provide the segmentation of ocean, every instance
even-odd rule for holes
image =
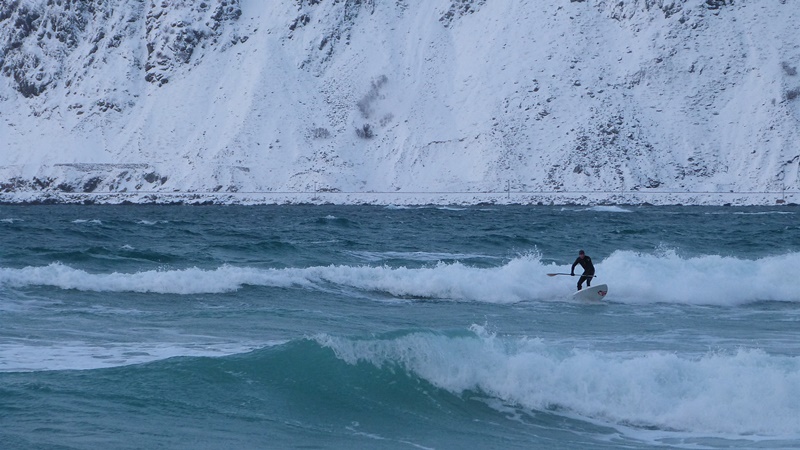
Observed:
[[[800,448],[800,210],[794,207],[510,206],[434,207],[322,206],[0,206],[0,449],[341,449],[497,449]],[[601,303],[571,300],[578,277],[546,275],[567,272],[581,248],[594,260],[598,283],[608,283],[609,293]]]

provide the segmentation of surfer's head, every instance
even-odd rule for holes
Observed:
[[[581,257],[585,256],[585,254],[584,250],[579,250],[578,255],[579,253],[579,257]]]

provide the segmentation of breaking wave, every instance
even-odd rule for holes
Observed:
[[[541,339],[500,337],[488,332],[481,326],[473,325],[473,334],[453,335],[425,332],[413,332],[399,336],[359,340],[326,336],[315,337],[320,344],[333,350],[337,357],[351,365],[367,363],[380,368],[404,370],[448,392],[459,395],[472,391],[481,392],[506,404],[518,406],[530,411],[552,411],[638,429],[712,433],[731,435],[793,435],[800,431],[800,405],[793,400],[800,397],[800,357],[770,355],[760,350],[739,350],[723,353],[716,352],[689,357],[667,352],[634,352],[616,353],[560,346]]]
[[[150,270],[131,273],[92,273],[60,263],[24,268],[0,268],[0,288],[25,288],[35,286],[50,286],[60,289],[105,292],[129,292],[171,294],[193,294],[234,292],[247,286],[344,291],[395,297],[500,303],[540,300],[562,300],[573,290],[576,279],[568,276],[548,277],[547,273],[568,273],[569,265],[544,264],[538,255],[523,255],[492,267],[475,267],[459,261],[432,263],[429,267],[415,268],[363,265],[334,265],[298,268],[257,268],[226,265],[211,269],[191,268]],[[800,293],[791,282],[796,276],[794,268],[800,266],[800,253],[791,253],[752,260],[714,255],[683,257],[672,251],[648,254],[619,250],[596,264],[598,277],[595,283],[609,284],[608,301],[626,303],[673,303],[711,305],[735,305],[763,301],[800,302]]]
[[[277,391],[300,410],[316,411],[322,407],[352,414],[352,398],[365,398],[375,407],[418,411],[426,417],[462,414],[465,408],[476,408],[473,399],[507,417],[522,415],[561,428],[564,417],[615,428],[638,439],[660,440],[674,435],[731,439],[796,438],[800,425],[800,357],[772,354],[756,349],[743,349],[692,355],[653,351],[618,352],[575,348],[569,345],[538,338],[497,335],[476,324],[470,330],[443,332],[409,330],[368,337],[345,337],[326,334],[280,342],[271,342],[251,351],[241,346],[238,354],[234,345],[220,345],[204,349],[161,345],[128,346],[113,359],[96,359],[116,350],[65,345],[48,351],[65,357],[51,361],[52,367],[19,367],[23,370],[87,370],[117,367],[84,379],[96,381],[86,387],[95,395],[106,386],[109,395],[118,396],[120,387],[135,389],[138,383],[101,382],[110,376],[116,380],[138,377],[162,381],[161,392],[181,391],[189,373],[196,383],[212,383],[198,388],[216,405],[237,392],[269,398],[278,396],[257,390]],[[223,388],[209,380],[227,380]]]

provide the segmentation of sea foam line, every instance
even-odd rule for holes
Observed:
[[[52,286],[62,289],[103,292],[129,292],[171,294],[187,294],[222,293],[234,291],[247,284],[283,287],[308,284],[308,280],[301,277],[293,277],[290,272],[279,270],[265,270],[224,266],[210,270],[191,268],[175,270],[154,270],[131,273],[117,273],[103,274],[91,273],[59,263],[53,263],[42,267],[28,267],[20,269],[0,268],[0,285],[19,288],[29,286]]]
[[[243,343],[215,342],[191,343],[139,342],[106,344],[98,345],[86,342],[59,342],[55,343],[29,342],[22,340],[11,340],[0,345],[0,372],[28,372],[66,370],[89,370],[140,364],[176,357],[217,357],[245,353],[257,349],[284,344],[287,341],[276,341]]]
[[[416,298],[499,303],[545,300],[565,301],[574,290],[577,277],[548,277],[546,273],[569,273],[570,265],[543,264],[538,255],[523,255],[493,267],[475,267],[461,262],[439,263],[420,268],[361,265],[335,265],[298,268],[267,269],[224,265],[213,269],[190,268],[167,270],[151,270],[133,273],[91,273],[58,263],[38,267],[0,268],[0,287],[52,286],[57,288],[104,292],[133,292],[171,294],[233,293],[245,286],[253,286],[379,293],[401,298]],[[596,263],[598,278],[593,282],[609,284],[608,301],[622,303],[674,303],[730,306],[759,301],[800,302],[800,293],[790,281],[796,276],[794,268],[800,266],[800,252],[751,260],[713,255],[684,258],[671,251],[653,254],[619,251]]]
[[[561,290],[554,284],[529,283],[531,264],[541,273],[541,279],[546,279],[538,259],[527,257],[513,260],[504,265],[492,268],[478,268],[466,266],[458,262],[449,264],[439,263],[433,267],[412,269],[403,267],[333,265],[302,268],[266,269],[226,266],[213,269],[190,268],[174,270],[152,270],[133,273],[91,273],[59,263],[39,267],[13,268],[0,268],[0,287],[52,286],[62,289],[103,292],[131,292],[173,294],[192,294],[233,292],[244,286],[289,287],[327,290],[331,288],[386,293],[394,296],[494,302],[514,302],[550,295]],[[502,288],[497,285],[502,280]]]

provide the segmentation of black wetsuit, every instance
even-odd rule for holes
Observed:
[[[584,273],[580,278],[577,285],[578,290],[582,290],[582,285],[585,280],[587,287],[589,287],[591,283],[592,276],[594,275],[595,271],[591,258],[587,255],[584,255],[583,258],[578,257],[573,264],[571,270],[571,275],[575,276],[574,275],[575,266],[580,265],[584,269]]]

